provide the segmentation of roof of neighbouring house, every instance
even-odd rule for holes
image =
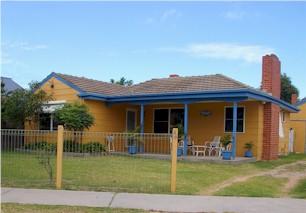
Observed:
[[[6,77],[1,77],[1,83],[5,84],[4,85],[4,88],[5,92],[9,93],[18,89],[24,89],[21,86],[10,78]]]
[[[182,77],[174,75],[174,77],[154,79],[130,86],[126,86],[90,79],[83,77],[79,77],[53,72],[42,81],[41,85],[53,77],[56,78],[79,92],[79,96],[85,99],[89,99],[105,101],[112,103],[129,102],[140,103],[156,101],[177,101],[186,103],[191,101],[208,100],[238,101],[250,99],[263,101],[264,102],[271,102],[279,105],[283,108],[293,112],[298,111],[298,108],[271,95],[263,91],[254,88],[228,77],[220,74],[211,75],[195,76]]]
[[[304,97],[304,98],[298,101],[295,105],[295,106],[299,106],[306,103],[306,97]]]

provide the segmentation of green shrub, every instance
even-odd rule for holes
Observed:
[[[97,153],[106,152],[106,148],[105,145],[98,142],[91,142],[87,144],[84,144],[86,152],[91,153]]]
[[[36,150],[47,151],[52,152],[56,150],[56,144],[52,143],[48,143],[44,141],[40,141],[42,142],[36,142],[28,143],[24,145],[24,149],[29,150]]]

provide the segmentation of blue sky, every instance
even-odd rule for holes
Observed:
[[[166,77],[170,74],[178,74],[183,76],[221,73],[258,88],[261,80],[261,56],[267,53],[276,53],[282,62],[282,71],[288,74],[300,91],[300,96],[306,96],[306,2],[300,2],[265,3],[261,2],[253,3],[247,2],[243,3],[235,2],[220,3],[200,2],[193,3],[173,2],[169,3],[163,2],[154,3],[144,2],[125,3],[95,2],[88,3],[82,2],[1,2],[1,9],[2,22],[1,31],[1,46],[2,50],[1,63],[2,76],[11,77],[23,86],[32,80],[41,80],[53,71],[107,81],[111,78],[119,79],[122,75],[137,82],[155,78]]]

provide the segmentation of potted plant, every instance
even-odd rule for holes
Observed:
[[[247,157],[253,157],[252,150],[253,147],[253,143],[251,142],[249,142],[245,144],[244,147],[246,149],[245,154],[244,156]]]
[[[138,152],[143,153],[144,151],[144,143],[143,139],[140,134],[140,128],[139,126],[134,129],[134,130],[129,132],[127,140],[128,153],[131,154],[136,154]]]
[[[226,151],[226,147],[231,143],[232,139],[230,135],[226,135],[222,137],[220,141],[222,144],[222,145],[225,149],[223,150],[222,151],[222,159],[225,160],[231,160],[232,152],[231,150],[227,150]]]
[[[127,142],[128,152],[130,154],[136,154],[137,152],[137,140],[135,136],[135,135],[136,134],[130,133],[127,138]]]

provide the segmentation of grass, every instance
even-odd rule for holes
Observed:
[[[214,194],[216,195],[227,196],[236,196],[257,197],[280,197],[282,192],[281,191],[282,188],[287,179],[283,178],[277,178],[269,176],[260,176],[252,178],[250,180],[243,182],[234,184],[221,190]]]
[[[6,213],[59,213],[57,212],[66,213],[96,213],[100,212],[107,213],[143,213],[148,211],[132,209],[110,208],[101,208],[87,207],[65,206],[61,206],[39,205],[18,204],[12,203],[2,203],[1,206],[1,212]]]
[[[161,193],[169,193],[170,185],[170,161],[119,156],[103,156],[99,157],[89,157],[85,158],[79,157],[74,157],[64,158],[63,165],[63,189],[84,190],[128,192]],[[227,165],[197,162],[178,162],[177,171],[177,194],[199,194],[209,187],[216,185],[230,178],[272,169],[280,165],[294,162],[298,160],[306,160],[306,155],[289,155],[278,160],[267,162],[258,162],[239,165]],[[54,188],[54,184],[49,183],[47,173],[39,163],[35,155],[27,154],[15,154],[2,153],[2,186],[12,187],[35,188]],[[52,160],[54,165],[54,158]]]
[[[290,193],[292,197],[298,198],[302,198],[306,199],[306,179],[302,179],[293,189]]]

